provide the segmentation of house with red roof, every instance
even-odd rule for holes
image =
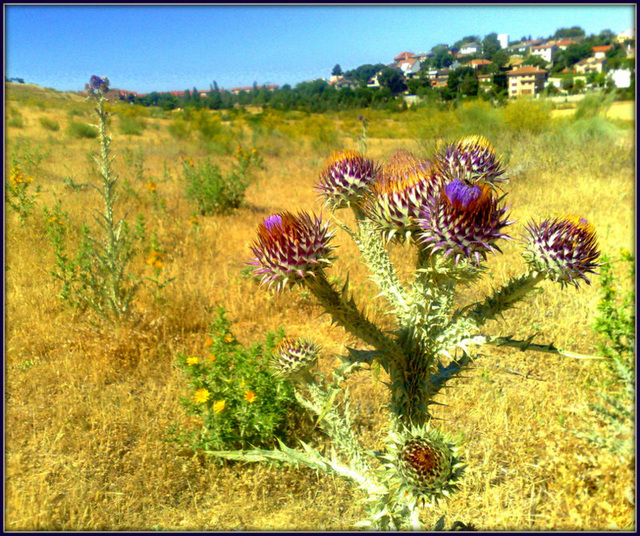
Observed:
[[[396,65],[400,68],[405,76],[410,78],[419,72],[421,63],[420,61],[414,58],[410,58],[398,61]]]
[[[411,58],[415,55],[413,52],[403,52],[399,54],[393,59],[395,63],[399,63],[398,62],[403,60],[407,60]]]
[[[468,62],[462,65],[466,67],[470,67],[473,69],[477,71],[481,71],[490,65],[491,65],[491,61],[484,59],[474,59],[469,62]]]
[[[592,49],[594,57],[598,59],[605,59],[606,57],[606,53],[610,50],[612,49],[612,45],[607,45],[605,46],[594,46]]]

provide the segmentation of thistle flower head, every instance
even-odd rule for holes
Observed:
[[[496,198],[489,184],[478,185],[469,184],[459,179],[455,179],[440,189],[438,195],[432,197],[416,222],[420,228],[419,239],[423,248],[432,254],[436,252],[443,252],[445,256],[454,255],[456,264],[462,259],[468,259],[477,264],[486,259],[486,253],[501,250],[494,243],[500,238],[510,238],[501,232],[502,228],[513,223],[505,215],[507,208],[500,205],[500,199]]]
[[[305,371],[317,360],[320,349],[316,344],[306,339],[301,339],[290,337],[285,337],[274,350],[271,366],[279,376],[284,377],[291,378]]]
[[[578,287],[579,281],[583,280],[590,284],[586,274],[590,272],[595,273],[594,269],[600,266],[597,262],[599,255],[596,232],[593,226],[584,218],[574,215],[545,220],[538,224],[531,222],[526,226],[529,235],[525,238],[526,246],[524,257],[534,270],[543,273],[550,279],[564,286],[570,283]]]
[[[326,224],[320,218],[301,211],[297,216],[285,211],[268,217],[258,226],[256,239],[251,247],[255,257],[249,264],[255,266],[254,277],[261,277],[261,284],[276,285],[277,290],[303,283],[306,278],[318,276],[326,266],[331,264],[333,247],[328,244],[333,235]]]
[[[437,171],[443,178],[447,182],[457,179],[466,181],[470,183],[486,183],[491,185],[508,180],[508,178],[503,176],[505,171],[502,166],[491,143],[482,136],[468,136],[447,147],[444,152],[436,156],[434,164]]]
[[[391,463],[387,467],[396,472],[401,488],[419,501],[438,501],[448,496],[458,488],[458,481],[462,475],[464,468],[456,454],[458,448],[448,435],[436,428],[427,425],[419,428],[412,428],[399,435],[393,434],[390,438],[390,449],[387,458]]]
[[[109,90],[109,79],[106,77],[99,77],[93,74],[89,83],[85,85],[85,89],[90,95],[99,94],[106,94]]]
[[[427,201],[440,184],[438,177],[433,174],[430,162],[422,160],[405,151],[397,151],[382,169],[376,181],[372,183],[364,207],[365,213],[389,239],[396,237],[409,238],[418,230],[415,219],[419,216]]]
[[[334,210],[358,203],[364,193],[378,172],[379,166],[356,151],[348,150],[333,153],[321,173],[319,182],[316,188],[330,210]]]

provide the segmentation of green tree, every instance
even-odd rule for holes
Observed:
[[[469,67],[462,67],[452,71],[448,76],[447,85],[443,92],[443,98],[446,100],[451,100],[461,96],[477,96],[479,87],[477,76],[474,70]]]
[[[490,61],[493,61],[494,56],[501,50],[501,46],[499,40],[498,42],[497,33],[490,33],[483,39],[482,44],[482,57]]]
[[[541,68],[545,70],[547,66],[547,62],[539,56],[530,54],[522,63],[524,65],[528,65]]]
[[[578,26],[574,26],[570,28],[561,28],[556,31],[553,37],[557,39],[576,37],[585,37],[585,31]]]
[[[431,61],[432,64],[435,69],[441,69],[446,68],[453,64],[454,60],[453,56],[446,45],[438,45],[432,48],[432,52],[434,55]]]
[[[344,73],[344,77],[348,79],[353,80],[357,82],[362,86],[366,86],[368,81],[375,76],[375,74],[385,67],[385,65],[380,63],[378,64],[364,64],[360,66],[353,70],[347,71]]]
[[[494,66],[500,69],[504,68],[509,62],[511,57],[509,52],[505,49],[499,49],[493,56],[491,60]]]
[[[406,90],[407,88],[404,77],[401,70],[387,67],[382,69],[378,77],[378,81],[381,86],[389,89],[394,96]]]
[[[330,73],[334,76],[339,76],[343,74],[343,72],[341,66],[338,64],[336,64],[332,70],[332,73]]]
[[[554,57],[554,64],[561,64],[563,68],[570,68],[583,59],[590,57],[592,54],[592,45],[588,42],[584,42],[580,43],[572,43],[564,50],[558,51]]]
[[[462,45],[470,43],[475,43],[480,44],[481,42],[480,38],[477,36],[470,35],[463,38],[455,43],[454,42],[453,48],[460,48]]]

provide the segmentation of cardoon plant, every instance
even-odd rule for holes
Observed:
[[[367,317],[350,294],[348,282],[338,285],[327,276],[334,260],[333,231],[318,215],[284,212],[271,215],[258,226],[257,237],[252,246],[254,274],[261,284],[279,291],[301,287],[311,292],[334,322],[362,341],[367,349],[348,348],[330,379],[310,369],[321,350],[309,340],[284,339],[272,363],[280,373],[296,379],[298,400],[316,416],[318,424],[332,441],[332,448],[325,452],[304,443],[298,450],[281,443],[277,450],[211,452],[217,456],[248,461],[276,460],[305,465],[347,478],[364,492],[367,516],[360,524],[379,530],[423,529],[418,508],[431,505],[455,493],[464,475],[464,462],[459,456],[455,430],[446,430],[433,419],[432,408],[440,391],[470,365],[482,345],[506,346],[580,357],[550,345],[483,334],[483,327],[527,296],[545,278],[563,285],[589,283],[587,275],[595,271],[599,254],[594,229],[583,217],[567,216],[529,223],[521,240],[529,270],[509,281],[482,300],[456,308],[455,295],[461,285],[469,286],[486,271],[487,254],[501,254],[499,242],[513,238],[508,234],[513,221],[500,189],[506,182],[505,172],[491,144],[481,136],[466,137],[425,161],[405,151],[396,153],[381,167],[354,151],[334,154],[322,172],[317,187],[325,206],[332,212],[349,207],[355,215],[355,229],[334,217],[336,224],[353,239],[395,322],[392,331],[382,329]],[[384,451],[366,451],[352,429],[348,391],[343,380],[355,370],[378,363],[389,376],[389,426]],[[415,249],[416,269],[410,281],[401,281],[386,249],[391,240]]]

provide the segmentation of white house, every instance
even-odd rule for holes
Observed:
[[[617,88],[626,88],[630,87],[631,83],[631,71],[624,69],[617,69],[609,72],[609,76]]]
[[[478,52],[479,52],[479,45],[476,43],[466,43],[461,45],[459,51],[458,55],[467,55],[474,54]]]
[[[531,54],[540,57],[547,62],[550,63],[552,60],[553,55],[558,49],[557,45],[553,44],[541,44],[543,45],[531,46]]]
[[[615,41],[621,43],[626,40],[631,39],[635,39],[635,30],[633,29],[629,29],[617,35]]]
[[[502,49],[506,49],[508,47],[509,39],[509,34],[498,34],[497,37],[498,40]]]
[[[398,62],[398,66],[406,77],[411,77],[415,74],[419,72],[420,68],[420,61],[414,58],[411,58]]]

